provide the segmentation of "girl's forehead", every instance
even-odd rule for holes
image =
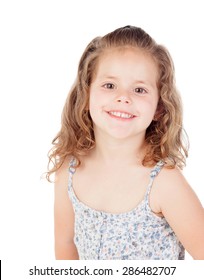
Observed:
[[[127,46],[123,47],[119,47],[106,49],[99,55],[95,70],[95,74],[96,74],[105,67],[106,70],[114,68],[114,64],[116,69],[118,65],[118,68],[121,64],[125,67],[127,63],[134,70],[135,66],[139,67],[139,66],[144,68],[146,66],[147,70],[149,68],[153,71],[158,73],[158,69],[157,64],[153,56],[147,51],[137,47]]]
[[[151,56],[149,52],[147,50],[139,48],[139,47],[132,46],[126,45],[128,46],[122,46],[107,48],[103,50],[99,56],[99,58],[103,58],[102,57],[113,55],[111,54],[119,55],[131,52],[133,53],[144,54]]]
[[[143,57],[144,59],[149,60],[154,64],[157,66],[157,62],[154,56],[148,51],[144,49],[138,48],[140,47],[127,46],[123,46],[121,47],[117,47],[105,49],[99,54],[97,62],[97,69],[99,65],[100,64],[106,60],[108,61],[114,59],[120,59],[122,55],[131,54],[139,57]]]

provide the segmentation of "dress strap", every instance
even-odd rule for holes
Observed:
[[[159,173],[164,165],[165,164],[162,160],[158,162],[152,170],[150,174],[150,178],[154,179]]]
[[[75,167],[76,163],[76,159],[74,158],[72,158],[69,163],[69,172],[73,175],[74,174],[76,170]]]
[[[148,202],[148,198],[153,184],[153,182],[155,178],[159,173],[165,164],[165,161],[164,163],[161,159],[161,161],[159,161],[151,171],[150,174],[150,182],[147,189],[145,197],[147,200]]]
[[[75,167],[76,163],[76,159],[74,157],[70,160],[69,164],[68,173],[69,171],[69,176],[68,187],[68,191],[70,191],[72,187],[72,181],[73,177],[72,179],[74,172],[75,174],[76,169]]]

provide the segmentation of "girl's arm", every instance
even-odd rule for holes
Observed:
[[[55,189],[54,212],[54,217],[55,239],[55,256],[57,260],[74,260],[79,259],[78,253],[75,245],[73,240],[74,238],[74,214],[71,202],[68,195],[68,165],[67,160],[62,166],[59,171],[56,172],[55,177]]]
[[[185,248],[194,259],[200,260],[204,260],[204,210],[202,205],[198,198],[183,176],[180,171],[176,168],[172,170],[168,170],[165,168],[158,177],[157,184],[154,189],[156,193],[156,187],[158,193],[157,197],[159,197],[158,202],[161,211],[170,225],[174,231],[178,238]]]

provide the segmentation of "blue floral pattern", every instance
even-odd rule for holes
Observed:
[[[75,160],[72,158],[69,168],[69,175],[68,190],[69,196],[72,202],[75,215],[75,235],[74,240],[81,260],[124,260],[143,260],[147,259],[152,260],[180,260],[184,259],[184,248],[177,238],[174,232],[164,217],[159,217],[152,212],[149,203],[149,195],[154,179],[160,171],[164,164],[160,160],[150,173],[150,181],[144,198],[135,209],[125,213],[117,214],[108,213],[90,208],[78,199],[73,189],[72,182],[72,178],[75,172]]]

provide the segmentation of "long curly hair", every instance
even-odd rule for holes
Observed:
[[[159,73],[157,84],[159,95],[159,99],[156,116],[147,129],[145,138],[146,144],[146,154],[143,159],[143,166],[152,166],[160,160],[164,160],[168,168],[173,168],[177,166],[182,169],[185,164],[188,153],[188,138],[183,128],[182,119],[182,104],[180,96],[175,84],[175,76],[174,65],[168,50],[163,46],[156,43],[145,31],[140,28],[132,26],[127,26],[117,29],[102,37],[97,37],[90,42],[83,53],[79,63],[77,77],[75,82],[69,93],[63,109],[61,121],[61,129],[53,140],[51,149],[48,154],[49,159],[48,166],[48,170],[45,177],[50,181],[50,176],[59,169],[68,156],[74,156],[77,160],[77,166],[80,166],[80,155],[86,155],[95,145],[95,140],[92,120],[89,111],[89,90],[96,71],[98,61],[102,54],[107,50],[118,48],[134,47],[143,51],[151,55],[157,65]]]

